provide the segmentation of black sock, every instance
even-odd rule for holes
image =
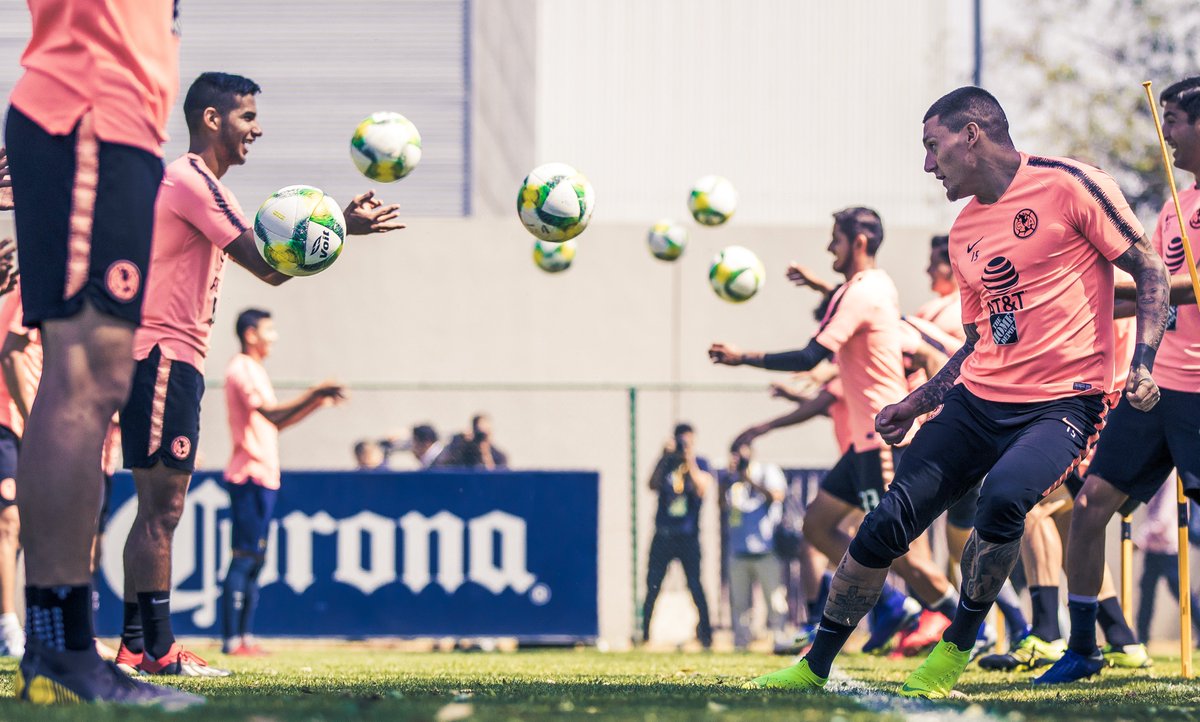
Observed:
[[[1059,623],[1058,611],[1059,607],[1059,586],[1032,586],[1029,588],[1032,602],[1032,626],[1031,633],[1048,642],[1061,639],[1062,635]]]
[[[992,603],[976,602],[963,595],[960,599],[956,612],[952,622],[943,634],[943,640],[952,643],[961,651],[968,651],[974,648],[978,632],[992,606]]]
[[[1097,652],[1096,635],[1096,623],[1099,607],[1098,602],[1094,599],[1069,598],[1068,607],[1071,623],[1071,631],[1068,643],[1068,649],[1085,656],[1091,656]]]
[[[89,585],[82,586],[26,587],[26,624],[28,637],[55,651],[82,651],[94,648],[91,601],[91,589]]]
[[[121,644],[132,653],[137,654],[143,653],[145,649],[142,620],[140,613],[140,605],[136,602],[124,602],[123,611],[124,618],[121,639]]]
[[[170,591],[156,591],[154,592],[141,592],[137,594],[145,641],[144,650],[154,659],[160,659],[167,654],[175,641],[170,622]]]
[[[1119,602],[1115,595],[1099,601],[1097,620],[1108,644],[1117,647],[1137,644],[1138,640],[1132,629],[1128,626]]]
[[[841,624],[831,620],[827,617],[822,617],[813,645],[805,656],[810,668],[814,673],[823,678],[828,678],[834,658],[839,654],[855,627]]]
[[[928,608],[934,611],[942,614],[952,621],[955,620],[959,607],[961,601],[959,595],[951,588],[944,597],[933,605]]]
[[[1015,640],[1023,633],[1028,624],[1020,605],[1020,601],[1011,585],[1007,582],[1002,587],[995,603],[1000,610],[1008,629],[1009,638]]]

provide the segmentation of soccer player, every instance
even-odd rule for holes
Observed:
[[[1155,379],[1161,386],[1161,403],[1150,408],[1124,402],[1114,410],[1075,504],[1067,548],[1068,605],[1071,623],[1067,653],[1035,682],[1046,684],[1071,682],[1097,674],[1105,664],[1097,647],[1095,633],[1103,571],[1103,557],[1092,552],[1102,547],[1108,522],[1116,511],[1149,501],[1176,467],[1188,497],[1200,500],[1200,438],[1195,431],[1200,424],[1200,317],[1182,243],[1182,218],[1177,217],[1173,201],[1169,198],[1159,213],[1152,245],[1171,273],[1169,292],[1172,306],[1155,367]],[[1200,178],[1200,75],[1172,84],[1159,96],[1163,109],[1163,136],[1174,151],[1174,165]],[[1200,186],[1180,190],[1179,199],[1190,232],[1200,236]],[[1117,298],[1142,300],[1142,287],[1126,282],[1116,286]],[[1139,341],[1142,332],[1139,315]]]
[[[4,381],[0,388],[0,639],[3,655],[20,657],[24,654],[25,634],[16,614],[15,589],[20,522],[16,499],[16,474],[21,435],[36,391],[41,369],[41,349],[35,333],[21,324],[22,311],[19,289],[5,297],[0,308],[0,332],[5,335],[0,347],[0,368]]]
[[[1167,273],[1113,180],[1101,171],[1067,159],[1026,155],[1013,147],[1004,113],[994,96],[977,87],[963,87],[941,97],[924,116],[925,171],[942,181],[950,201],[971,197],[950,230],[951,261],[958,280],[967,342],[932,380],[878,414],[875,427],[887,443],[901,442],[916,419],[941,407],[939,413],[923,425],[900,462],[896,477],[878,507],[867,516],[838,567],[815,644],[797,665],[753,680],[752,686],[818,689],[826,685],[832,662],[863,615],[874,605],[892,563],[941,513],[983,479],[974,527],[963,554],[961,595],[956,615],[940,642],[900,689],[903,696],[946,698],[968,662],[978,629],[1018,558],[1025,516],[1041,497],[1053,491],[1079,463],[1104,420],[1113,389],[1113,263],[1133,275],[1137,291],[1138,340],[1124,395],[1133,408],[1152,409],[1160,395],[1150,372],[1167,318]]]
[[[858,206],[835,213],[829,252],[834,255],[833,269],[847,279],[832,295],[818,331],[804,350],[777,353],[743,352],[732,346],[716,343],[708,350],[712,362],[727,365],[750,365],[773,370],[806,371],[835,355],[849,415],[852,445],[825,478],[806,515],[803,534],[819,551],[831,559],[842,557],[850,542],[850,536],[838,526],[843,520],[860,517],[878,504],[885,491],[892,466],[893,450],[881,443],[873,422],[880,409],[903,398],[907,390],[902,353],[902,330],[896,288],[887,274],[876,266],[875,256],[883,240],[883,227],[877,212]],[[915,540],[912,548],[897,566],[897,571],[926,605],[952,617],[957,603],[952,586],[932,562],[927,540]],[[907,603],[908,597],[886,584],[885,602],[876,613],[888,620],[878,626],[864,650],[883,644],[902,626],[917,617],[921,607]]]
[[[225,390],[228,420],[233,442],[232,455],[224,475],[232,513],[232,556],[225,580],[221,605],[223,616],[223,651],[228,654],[255,655],[264,653],[253,640],[252,629],[259,593],[258,578],[265,561],[269,527],[280,484],[278,432],[298,423],[322,406],[339,403],[346,398],[344,386],[327,382],[314,386],[295,398],[282,403],[277,401],[272,384],[262,363],[269,355],[277,336],[270,313],[257,309],[247,309],[238,315],[236,329],[242,351],[233,357],[226,369]]]
[[[168,165],[155,209],[154,237],[142,323],[135,336],[133,354],[137,362],[130,399],[120,414],[124,463],[133,473],[139,508],[126,542],[124,560],[126,586],[123,634],[117,664],[152,675],[223,676],[228,673],[214,668],[176,642],[170,623],[171,553],[173,533],[183,511],[197,451],[204,368],[227,255],[265,282],[277,286],[290,278],[268,266],[257,250],[251,225],[221,179],[232,166],[245,164],[251,145],[262,135],[256,104],[259,85],[241,76],[212,72],[200,75],[190,86],[183,104],[189,135],[189,151]],[[396,206],[384,206],[369,192],[355,198],[345,209],[347,234],[362,234],[395,229]]]
[[[27,646],[13,685],[16,698],[38,704],[93,701],[180,706],[203,701],[199,697],[133,680],[96,655],[92,625],[91,552],[102,488],[98,465],[109,419],[127,399],[133,372],[132,339],[139,322],[154,219],[154,204],[162,174],[161,148],[168,114],[178,89],[178,40],[174,32],[175,3],[165,0],[29,0],[33,34],[21,60],[26,72],[12,90],[5,131],[23,274],[24,323],[41,333],[45,360],[42,385],[23,437],[17,483],[23,521],[21,536],[26,556]]]

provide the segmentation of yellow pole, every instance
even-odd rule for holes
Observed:
[[[1123,515],[1121,521],[1121,565],[1120,569],[1121,599],[1122,612],[1128,625],[1132,626],[1134,622],[1133,618],[1132,595],[1132,566],[1133,552],[1132,529],[1132,515]],[[1144,643],[1148,640],[1138,640]]]

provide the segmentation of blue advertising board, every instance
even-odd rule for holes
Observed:
[[[440,471],[420,472],[284,472],[264,569],[255,632],[261,635],[320,636],[480,637],[502,636],[545,641],[590,640],[598,633],[598,474],[594,472]],[[229,498],[218,473],[196,473],[175,538],[173,557],[172,625],[177,635],[219,635],[221,583],[230,558]],[[121,622],[122,546],[137,510],[130,476],[125,471],[115,477],[110,520],[105,537],[99,586],[101,597],[98,631],[106,635],[119,634]]]

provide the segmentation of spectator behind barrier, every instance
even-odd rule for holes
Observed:
[[[483,414],[476,414],[471,421],[471,428],[467,433],[454,435],[449,447],[449,465],[490,470],[508,468],[507,455],[494,445],[492,437],[492,424],[490,416]]]
[[[385,468],[385,453],[379,442],[364,439],[356,442],[353,448],[356,470],[363,471],[373,471]]]

